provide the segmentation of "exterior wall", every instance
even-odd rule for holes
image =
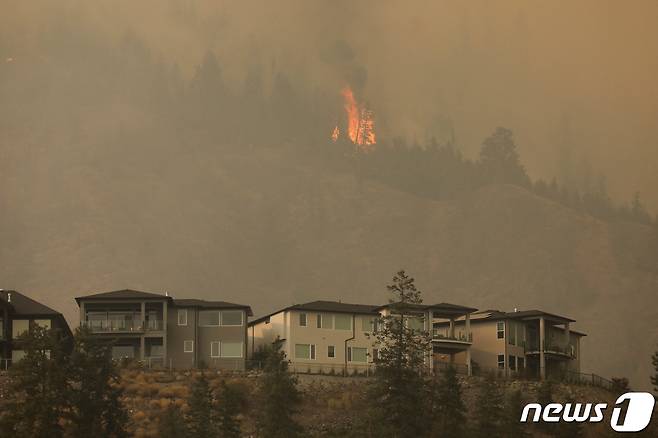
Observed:
[[[298,371],[327,372],[341,372],[347,367],[348,372],[357,371],[363,371],[372,366],[374,338],[368,338],[365,334],[371,332],[363,330],[363,319],[367,318],[369,322],[374,316],[366,315],[292,310],[278,313],[270,317],[270,323],[263,322],[253,325],[253,344],[256,349],[260,346],[271,343],[278,337],[285,340],[283,347],[288,358],[291,362],[291,367]],[[295,357],[295,348],[297,344],[315,345],[315,359]],[[347,347],[367,349],[366,362],[347,361]],[[348,330],[335,329],[335,315],[344,315],[350,317],[352,327]],[[331,320],[331,328],[317,328],[318,314],[326,321]],[[307,323],[305,327],[299,325],[300,313],[306,313]],[[334,357],[329,357],[328,352],[329,346],[334,346]],[[250,337],[252,332],[250,327]]]
[[[167,322],[167,348],[168,358],[167,360],[172,367],[180,369],[191,368],[195,367],[197,361],[195,359],[198,352],[198,347],[196,338],[197,318],[197,308],[188,308],[169,306]],[[187,325],[178,326],[178,309],[183,309],[187,310]],[[193,345],[192,352],[184,353],[184,341],[193,341]]]
[[[472,362],[476,364],[482,369],[498,369],[498,354],[507,354],[506,349],[506,343],[505,339],[497,339],[497,328],[496,321],[480,322],[473,323],[471,321],[471,330],[473,338],[473,342],[470,350]],[[460,330],[464,330],[464,321],[459,321],[456,325]]]

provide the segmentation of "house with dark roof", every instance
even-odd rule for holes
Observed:
[[[57,330],[66,349],[70,349],[72,345],[72,333],[65,319],[61,313],[14,290],[0,290],[0,369],[4,369],[13,362],[20,360],[24,355],[21,345],[20,336],[32,330],[36,325],[44,328]]]
[[[256,357],[259,349],[278,340],[291,363],[293,369],[299,371],[324,372],[368,372],[377,362],[379,348],[373,333],[377,329],[376,322],[383,315],[394,314],[400,311],[398,304],[373,305],[344,303],[339,301],[315,301],[307,303],[292,305],[249,322],[249,357]],[[432,331],[434,321],[452,321],[453,327],[457,318],[463,317],[469,320],[469,315],[478,309],[445,303],[431,305],[408,305],[404,313],[408,316],[407,325],[432,334],[432,352],[428,352],[427,366],[432,369],[435,364],[434,356],[444,353],[454,356],[459,353],[469,354],[472,339],[468,330],[458,333],[452,332],[442,337]],[[470,367],[466,366],[466,371],[470,372]]]
[[[247,353],[247,318],[253,314],[249,306],[221,301],[209,301],[198,299],[175,299],[167,294],[162,294],[126,289],[76,297],[80,310],[80,324],[97,336],[114,340],[112,354],[115,359],[129,358],[144,361],[150,366],[162,366],[181,369],[203,367],[244,370]]]
[[[493,371],[506,375],[520,374],[535,377],[542,378],[580,372],[581,340],[586,334],[572,329],[572,324],[576,322],[571,318],[539,310],[531,310],[507,312],[496,310],[487,310],[472,314],[468,324],[473,335],[471,353],[473,364],[486,372]],[[468,323],[464,318],[460,318],[451,325],[445,322],[435,322],[434,331],[446,336],[451,331],[464,331]],[[466,360],[465,356],[454,358],[458,363]]]

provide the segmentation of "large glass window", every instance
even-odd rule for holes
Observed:
[[[366,316],[362,316],[364,317],[361,317],[362,325],[362,331],[370,333],[374,332],[375,322],[375,318]]]
[[[51,329],[51,320],[49,319],[35,319],[34,322],[34,324],[44,329],[49,330]]]
[[[12,336],[13,338],[17,338],[21,336],[23,334],[28,332],[29,330],[29,320],[23,320],[17,319],[12,321]]]
[[[500,339],[504,339],[505,335],[505,323],[502,321],[497,323],[497,338]]]
[[[317,314],[317,328],[329,329],[333,328],[333,320],[332,315],[326,314]]]
[[[211,354],[210,354],[212,358],[216,358],[220,357],[220,342],[218,341],[214,341],[212,342],[211,343]]]
[[[220,312],[216,310],[209,311],[199,311],[199,326],[219,326],[220,322]]]
[[[407,320],[407,327],[411,329],[419,332],[424,330],[424,322],[422,317],[408,317]]]
[[[12,350],[12,362],[15,363],[23,359],[26,355],[25,351],[23,350]]]
[[[180,326],[187,326],[187,317],[188,319],[187,309],[178,309],[177,317],[179,327]]]
[[[351,315],[343,314],[338,314],[336,315],[335,316],[335,329],[338,330],[351,330],[352,328],[352,319]]]
[[[367,362],[367,348],[355,347],[348,347],[348,351],[349,361],[354,362],[363,362],[363,363]]]
[[[516,342],[516,334],[517,324],[513,321],[509,321],[509,330],[508,343],[511,345],[517,345]]]
[[[243,356],[243,342],[221,342],[221,356],[224,357],[234,358],[238,358]]]
[[[311,344],[295,344],[295,358],[300,359],[315,359],[315,345]]]
[[[221,311],[221,326],[243,326],[243,312],[240,310],[233,310],[231,311]]]

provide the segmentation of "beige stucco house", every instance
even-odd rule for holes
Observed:
[[[538,310],[503,312],[496,310],[487,310],[470,315],[470,329],[472,333],[472,345],[470,351],[473,366],[484,372],[495,371],[507,375],[522,374],[541,378],[566,372],[580,372],[581,338],[586,334],[571,329],[572,319]],[[435,331],[444,334],[451,330],[448,323],[439,322],[434,324]],[[467,323],[463,317],[455,322],[453,330],[465,330]],[[459,354],[452,359],[458,363],[466,363],[467,359],[465,354]]]
[[[290,306],[249,322],[248,336],[250,357],[254,357],[259,349],[278,340],[282,343],[282,347],[294,370],[304,372],[357,372],[368,373],[376,363],[378,354],[378,346],[372,333],[376,326],[375,322],[380,316],[391,313],[391,305],[379,306],[375,305],[353,304],[331,301],[316,301]],[[408,305],[406,312],[413,315],[408,324],[416,324],[418,329],[432,333],[432,352],[428,352],[428,368],[434,368],[437,355],[446,355],[453,358],[461,352],[465,355],[464,365],[469,372],[469,353],[472,340],[468,323],[470,314],[477,309],[445,303],[433,305]],[[445,321],[454,328],[446,333],[432,331],[433,323]],[[455,330],[457,318],[463,318],[467,325],[461,330]]]
[[[250,306],[219,301],[210,301],[194,299],[175,299],[167,295],[133,290],[118,290],[75,298],[80,308],[80,323],[100,337],[114,340],[112,354],[115,359],[132,358],[145,361],[149,365],[156,365],[177,368],[203,367],[244,370],[247,353],[247,319],[252,313]]]

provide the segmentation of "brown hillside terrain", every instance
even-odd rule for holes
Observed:
[[[73,296],[128,287],[186,297],[228,300],[252,305],[256,316],[299,301],[336,298],[347,302],[380,303],[388,299],[385,287],[393,272],[402,267],[414,276],[426,302],[447,301],[476,307],[506,310],[537,308],[570,316],[578,321],[575,328],[588,334],[583,343],[583,370],[607,376],[628,376],[635,388],[647,388],[651,353],[658,347],[657,276],[649,273],[647,249],[650,229],[637,225],[604,223],[512,186],[489,186],[453,201],[436,201],[420,198],[369,181],[307,165],[289,154],[261,150],[258,154],[198,151],[186,144],[177,150],[159,151],[155,145],[141,149],[125,148],[124,160],[100,160],[98,151],[84,155],[61,149],[57,159],[48,159],[17,149],[7,159],[22,166],[9,166],[1,178],[3,211],[11,212],[0,217],[0,276],[3,288],[15,288],[65,313],[72,326],[78,322]]]

